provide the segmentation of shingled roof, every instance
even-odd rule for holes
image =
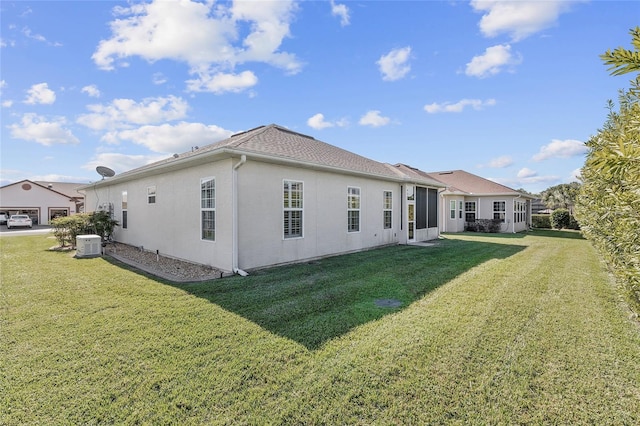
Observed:
[[[129,178],[152,171],[156,172],[177,166],[186,167],[190,162],[194,162],[217,155],[238,156],[244,154],[250,158],[254,156],[266,161],[289,163],[304,167],[323,168],[341,172],[361,174],[399,181],[410,181],[442,187],[443,185],[427,176],[404,173],[392,165],[375,161],[316,139],[310,136],[295,132],[275,124],[271,124],[235,134],[224,140],[180,154],[176,154],[166,159],[119,174],[115,177],[94,183],[93,185],[101,185],[111,181]]]
[[[425,174],[430,177],[439,181],[447,185],[447,190],[451,192],[462,192],[467,194],[480,195],[525,195],[509,187],[470,173],[463,170],[454,170],[452,171],[430,172]]]

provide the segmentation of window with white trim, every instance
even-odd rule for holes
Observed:
[[[465,202],[465,222],[475,222],[476,220],[476,202],[474,201],[467,201],[469,202]]]
[[[506,202],[504,201],[494,201],[493,204],[493,218],[501,220],[501,222],[505,222],[506,214]]]
[[[155,204],[156,202],[156,187],[155,185],[147,188],[148,205],[149,204]]]
[[[515,201],[514,210],[514,222],[518,223],[523,222],[526,220],[526,202],[520,201]]]
[[[303,182],[297,181],[291,181],[285,180],[283,183],[283,236],[285,239],[294,238],[303,238]]]
[[[347,220],[348,224],[347,228],[348,232],[360,232],[360,188],[354,187],[348,187],[347,202]]]
[[[127,230],[128,226],[128,196],[127,191],[123,191],[122,194],[122,199],[121,203],[122,211],[122,228]]]
[[[451,200],[450,203],[450,219],[455,219],[456,217],[456,202],[455,200]]]
[[[392,228],[392,191],[383,191],[383,228],[388,229]]]
[[[204,240],[215,241],[215,221],[216,217],[215,208],[215,178],[202,178],[200,185],[200,192],[201,204],[200,209],[201,215],[201,239]]]

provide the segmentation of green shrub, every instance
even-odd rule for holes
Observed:
[[[75,247],[76,239],[78,235],[89,234],[95,234],[100,236],[104,240],[111,236],[115,227],[118,226],[118,221],[112,219],[109,213],[105,211],[96,211],[96,212],[81,214],[58,218],[51,221],[51,225],[53,229],[53,233],[59,244],[62,247],[70,246]]]
[[[550,215],[546,214],[533,214],[532,217],[532,224],[533,228],[544,229],[551,229],[551,226]]]
[[[551,214],[550,220],[551,226],[555,229],[564,229],[569,228],[571,217],[569,211],[566,209],[555,209]]]
[[[60,217],[55,219],[50,222],[53,229],[53,233],[60,246],[63,247],[70,246],[75,247],[76,237],[79,235],[85,234],[89,228],[89,214],[77,214],[72,216]]]

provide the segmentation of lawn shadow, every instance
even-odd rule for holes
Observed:
[[[276,334],[293,340],[312,350],[358,326],[403,309],[430,292],[470,269],[491,259],[503,259],[525,250],[526,246],[471,241],[441,240],[431,247],[395,246],[327,258],[307,263],[255,271],[247,277],[237,276],[198,283],[180,284],[159,280],[164,283],[187,291],[195,296],[203,298],[245,318]]]
[[[536,229],[530,232],[531,236],[544,237],[556,238],[573,239],[585,239],[581,232],[577,230],[566,230],[544,229]]]

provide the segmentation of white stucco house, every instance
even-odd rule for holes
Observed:
[[[494,219],[500,221],[499,232],[505,232],[514,233],[524,231],[531,227],[531,218],[532,204],[535,197],[522,193],[506,186],[462,170],[455,170],[451,171],[429,172],[424,175],[446,184],[446,189],[440,193],[440,232],[461,232],[478,221]]]
[[[82,212],[84,205],[84,195],[76,190],[86,184],[78,183],[69,183],[24,180],[0,187],[0,212],[4,212],[8,215],[19,214],[28,214],[35,224],[47,225],[51,219],[60,216],[67,216]]]
[[[439,237],[438,210],[438,191],[444,189],[444,184],[432,178],[372,160],[277,125],[268,125],[233,135],[228,139],[84,186],[87,211],[109,210],[120,224],[115,233],[115,240],[169,256],[239,273],[257,268],[295,262],[382,246],[430,240]]]

